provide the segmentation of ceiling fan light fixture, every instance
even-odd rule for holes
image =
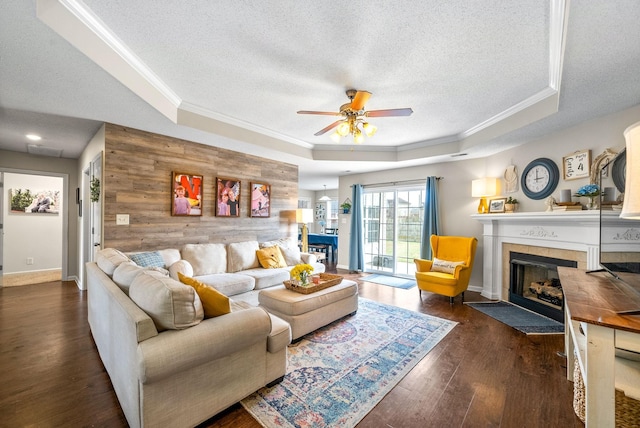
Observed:
[[[315,111],[301,110],[296,113],[301,114],[330,115],[342,116],[342,118],[327,126],[314,134],[316,136],[322,135],[335,128],[335,132],[329,137],[335,142],[340,142],[341,137],[352,135],[354,143],[359,144],[364,143],[364,135],[371,138],[377,131],[377,127],[365,121],[367,117],[389,117],[410,116],[414,111],[410,108],[402,108],[378,110],[365,110],[365,105],[371,96],[371,92],[352,89],[345,91],[350,102],[342,105],[338,112]]]
[[[360,129],[356,128],[356,129],[353,134],[354,141],[356,144],[360,144],[364,142],[364,135]]]
[[[377,131],[377,127],[367,122],[364,122],[363,125],[363,129],[365,133],[368,137],[372,137]]]
[[[350,130],[350,125],[348,121],[345,121],[338,125],[336,131],[339,135],[343,137],[348,135]]]

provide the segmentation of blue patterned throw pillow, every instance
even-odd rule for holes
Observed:
[[[130,259],[135,262],[138,266],[147,267],[159,267],[164,268],[164,261],[161,255],[157,252],[146,252],[142,253],[129,254]]]

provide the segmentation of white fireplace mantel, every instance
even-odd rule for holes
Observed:
[[[599,210],[585,210],[566,212],[531,212],[500,214],[478,214],[470,216],[483,224],[483,282],[481,294],[485,297],[491,299],[501,299],[503,268],[502,246],[507,243],[549,248],[586,252],[587,269],[597,269],[599,265],[599,234],[600,214]],[[604,215],[619,216],[618,212],[604,212]]]

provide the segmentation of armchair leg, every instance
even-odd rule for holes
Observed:
[[[450,297],[450,305],[453,305],[454,301],[454,297]]]
[[[461,294],[461,303],[464,303],[464,290]]]

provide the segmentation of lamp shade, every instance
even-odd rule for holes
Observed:
[[[296,222],[300,224],[305,224],[312,223],[313,221],[313,209],[297,209],[296,212]]]
[[[472,181],[472,197],[481,197],[495,196],[497,191],[497,178],[491,177],[487,177],[478,179]]]
[[[625,184],[623,205],[620,217],[631,219],[640,219],[640,121],[628,127],[624,132],[626,144],[626,167]]]

